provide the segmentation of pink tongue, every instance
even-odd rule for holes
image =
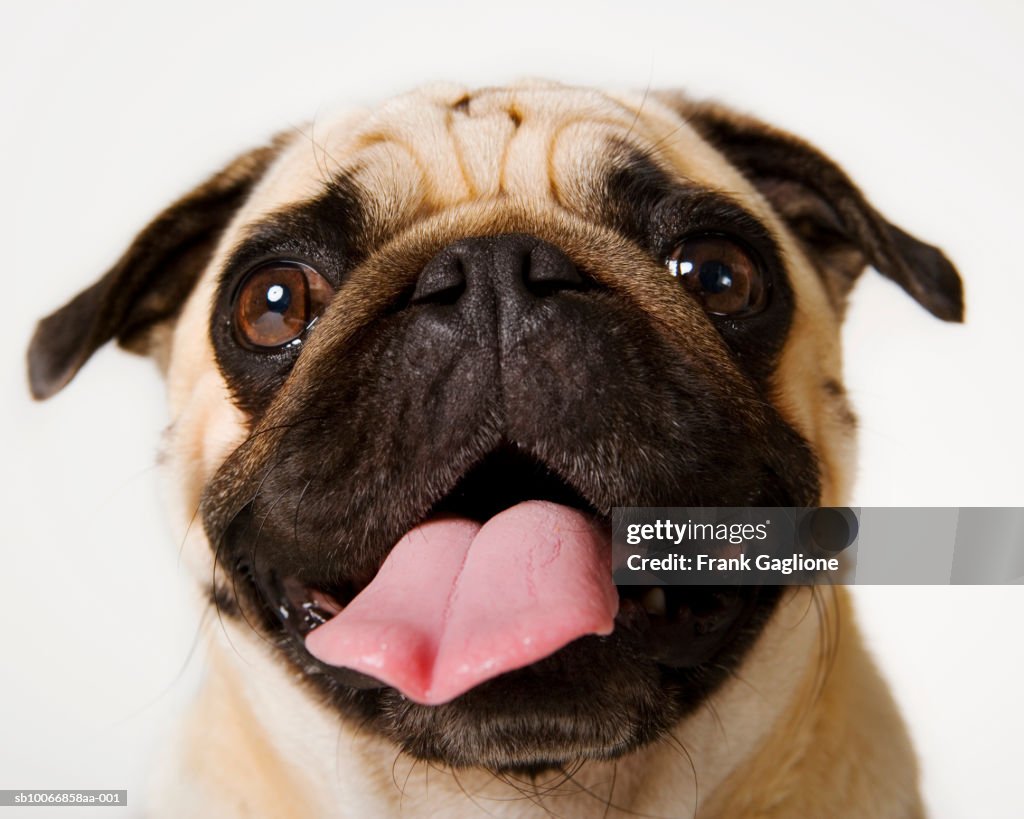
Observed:
[[[434,519],[412,529],[396,545],[373,580],[345,609],[307,636],[306,648],[324,663],[358,670],[394,687],[416,702],[434,706],[451,700],[485,680],[542,659],[580,636],[611,633],[619,599],[611,577],[609,547],[582,513],[550,502],[531,501],[513,506],[481,525],[465,518]]]

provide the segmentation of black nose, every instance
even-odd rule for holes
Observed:
[[[530,301],[563,291],[582,289],[585,281],[570,258],[559,248],[536,237],[525,234],[505,234],[493,236],[462,239],[446,247],[423,268],[412,297],[412,304],[452,304],[468,302],[482,306],[492,306],[498,313],[499,321],[521,311]]]

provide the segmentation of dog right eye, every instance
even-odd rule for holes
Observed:
[[[665,261],[671,275],[676,278],[689,290],[699,297],[708,313],[735,318],[749,316],[763,310],[767,303],[768,287],[763,271],[749,252],[737,242],[726,236],[708,234],[685,239],[676,245]]]
[[[283,262],[275,261],[258,266],[244,277],[236,293],[232,315],[235,334],[241,345],[258,350],[268,350],[299,343],[306,330],[324,310],[334,294],[333,288],[323,277],[309,266],[296,262]]]

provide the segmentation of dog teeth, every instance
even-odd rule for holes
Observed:
[[[318,591],[314,590],[311,593],[311,604],[322,611],[327,613],[331,617],[339,613],[343,608],[331,597]]]
[[[655,587],[646,592],[641,601],[645,610],[650,614],[662,616],[666,614],[666,599],[664,591],[661,587]]]

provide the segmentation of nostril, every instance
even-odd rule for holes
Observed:
[[[546,295],[568,289],[583,289],[584,281],[578,269],[571,259],[557,247],[541,241],[530,250],[528,259],[525,260],[524,282],[528,290],[536,295]]]
[[[401,308],[407,305],[433,305],[454,306],[466,297],[474,304],[490,303],[522,306],[533,299],[555,296],[567,290],[580,291],[593,287],[593,281],[579,270],[564,250],[537,237],[525,234],[503,234],[499,235],[463,238],[446,247],[424,266],[415,284],[410,284],[411,293],[401,300]]]
[[[463,260],[458,253],[445,253],[431,261],[424,269],[418,280],[411,298],[411,304],[455,304],[466,290],[466,272]]]

